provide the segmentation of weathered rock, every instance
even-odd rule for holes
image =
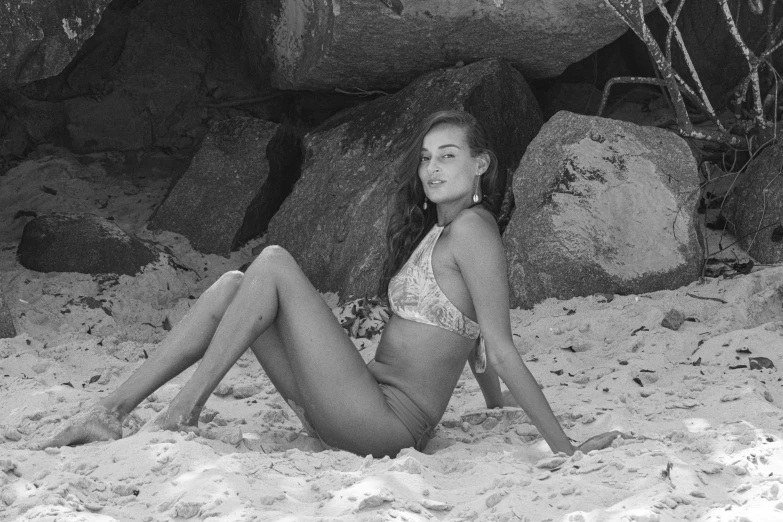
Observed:
[[[515,212],[504,235],[512,294],[512,306],[530,307],[549,296],[564,299],[604,292],[624,294],[675,288],[691,282],[698,277],[701,255],[694,219],[698,181],[697,169],[688,145],[673,133],[655,128],[641,127],[625,122],[560,112],[551,119],[532,142],[514,175]]]
[[[291,130],[278,124],[246,117],[234,117],[214,124],[188,169],[156,212],[150,223],[150,228],[170,230],[184,235],[199,252],[226,255],[249,240],[262,234],[266,229],[271,218],[289,193],[299,176],[302,156],[300,139]]]
[[[0,3],[0,90],[13,87],[58,74],[72,59],[80,47],[92,34],[100,20],[101,14],[111,0],[72,0],[65,2],[54,0],[29,0],[24,2],[14,1]]]
[[[0,339],[15,337],[16,335],[16,330],[13,323],[12,317],[3,293],[2,286],[2,279],[0,279]]]
[[[673,330],[678,330],[685,320],[684,314],[680,311],[676,309],[671,309],[665,314],[661,322],[661,326]]]
[[[280,244],[291,252],[315,286],[322,290],[338,291],[344,300],[351,296],[375,295],[385,251],[385,232],[387,220],[387,202],[393,188],[393,168],[407,142],[423,118],[433,112],[445,109],[463,109],[475,116],[486,128],[499,160],[499,171],[503,179],[516,167],[527,145],[541,126],[541,113],[529,88],[520,74],[504,61],[492,59],[457,68],[436,71],[420,78],[398,93],[339,114],[305,137],[305,162],[300,180],[270,223],[267,242]]]
[[[68,98],[69,130],[75,151],[88,152],[117,149],[130,150],[153,146],[168,149],[190,150],[199,144],[207,129],[203,123],[210,115],[204,104],[218,103],[225,98],[241,98],[258,94],[258,89],[244,60],[237,17],[240,0],[194,2],[187,0],[146,0],[131,10],[111,13],[101,41],[88,42],[92,47],[83,58],[65,78],[63,96]]]
[[[22,239],[17,250],[17,258],[24,267],[41,272],[77,272],[91,274],[114,274],[135,275],[146,265],[158,259],[159,253],[134,236],[127,234],[115,224],[110,221],[91,214],[52,214],[35,218],[24,227]]]
[[[568,66],[613,41],[627,30],[627,26],[607,8],[602,0],[535,0],[524,2],[476,2],[472,0],[382,0],[328,0],[313,2],[293,0],[246,0],[245,43],[257,66],[272,69],[272,82],[281,88],[328,90],[338,87],[345,89],[392,89],[404,86],[420,74],[461,61],[468,63],[491,57],[499,57],[510,61],[529,78],[551,77],[560,74]],[[655,4],[647,1],[648,10]]]
[[[780,171],[780,167],[783,162],[783,144],[777,143],[769,147],[753,160],[745,171],[738,176],[734,187],[728,195],[724,210],[734,228],[734,232],[740,243],[741,247],[760,263],[771,264],[783,261],[783,175]]]

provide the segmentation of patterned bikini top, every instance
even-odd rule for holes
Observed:
[[[402,318],[416,322],[440,327],[458,334],[469,339],[478,339],[480,332],[479,325],[460,311],[456,307],[444,294],[436,281],[432,268],[432,254],[434,247],[444,228],[436,225],[423,239],[400,270],[391,278],[388,289],[389,302],[392,312]]]

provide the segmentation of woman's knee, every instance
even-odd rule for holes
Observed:
[[[267,271],[271,271],[277,274],[293,269],[298,269],[298,265],[292,255],[284,248],[278,245],[271,245],[264,248],[250,266],[246,272],[246,276],[257,274]]]
[[[242,272],[236,270],[224,273],[204,292],[203,296],[208,296],[208,302],[215,304],[220,308],[226,308],[237,292],[244,276]]]

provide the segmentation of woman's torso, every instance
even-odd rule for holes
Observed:
[[[454,388],[463,370],[468,356],[476,341],[442,327],[434,326],[392,315],[386,325],[374,359],[367,366],[378,382],[390,384],[401,390],[434,421],[439,420],[447,406]],[[470,295],[453,254],[453,242],[447,225],[435,244],[431,254],[432,272],[443,295],[463,314],[471,321],[475,321],[475,313]]]

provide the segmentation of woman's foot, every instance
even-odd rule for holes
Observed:
[[[184,419],[192,417],[191,415],[185,416],[172,411],[170,407],[156,415],[143,426],[140,431],[157,431],[162,430],[178,432],[192,432],[199,436],[200,431],[197,425],[197,421],[186,423]]]
[[[86,411],[80,412],[68,421],[66,427],[53,437],[41,443],[39,449],[51,447],[71,446],[85,444],[92,442],[122,439],[122,425],[123,417],[119,413],[110,411],[103,406],[95,405]]]

